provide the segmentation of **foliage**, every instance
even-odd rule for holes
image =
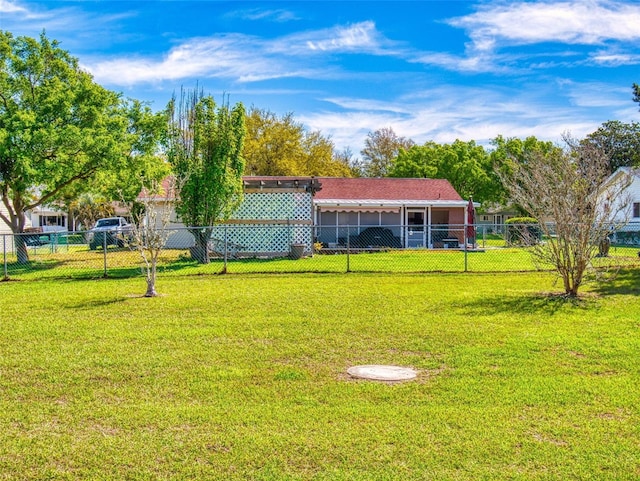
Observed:
[[[496,191],[496,202],[503,205],[514,204],[514,200],[509,197],[507,188],[502,183],[502,176],[512,176],[514,165],[526,165],[530,156],[546,155],[561,149],[552,142],[538,140],[535,136],[530,136],[524,139],[516,138],[506,138],[501,135],[492,140],[493,149],[489,152],[490,163],[493,170],[493,175],[497,177],[498,187]],[[515,208],[522,211],[522,208],[516,204]]]
[[[0,479],[86,479],[365,480],[539,480],[595,479],[632,479],[640,462],[638,439],[640,392],[636,387],[640,363],[638,271],[632,269],[612,284],[610,292],[592,291],[592,297],[574,304],[540,294],[540,289],[550,281],[548,274],[454,275],[398,275],[248,276],[168,278],[163,284],[164,296],[153,302],[134,296],[140,280],[9,282],[1,284],[0,308],[5,316],[0,344],[2,359],[0,426],[3,433]],[[407,366],[419,371],[416,381],[395,384],[358,381],[346,376],[348,366],[373,363]],[[292,304],[291,292],[304,301]]]
[[[167,156],[172,166],[179,190],[175,208],[178,216],[186,226],[190,227],[196,242],[193,252],[194,259],[202,263],[208,263],[208,244],[211,234],[211,226],[221,220],[227,219],[242,200],[242,176],[245,164],[242,154],[245,134],[245,110],[240,102],[232,108],[227,104],[217,107],[213,97],[204,95],[202,91],[183,91],[179,100],[174,97],[168,106],[169,120]]]
[[[438,144],[434,142],[428,142],[421,146],[413,146],[407,150],[401,150],[394,162],[389,172],[389,177],[418,177],[447,179],[463,198],[472,198],[476,201],[483,203],[499,201],[503,197],[501,185],[495,174],[490,162],[490,158],[482,146],[476,145],[474,141],[465,142],[457,140],[451,144]]]
[[[113,216],[115,212],[113,204],[104,197],[90,192],[84,192],[69,204],[69,212],[76,222],[80,224],[83,230],[87,230],[93,227],[98,219]]]
[[[583,141],[591,143],[596,147],[604,151],[610,160],[610,172],[613,172],[619,168],[625,166],[629,167],[640,166],[640,123],[634,122],[629,124],[618,121],[609,121],[604,123],[594,132],[588,135]]]
[[[514,217],[506,220],[505,223],[505,236],[507,245],[522,245],[529,246],[537,244],[541,239],[542,233],[537,220],[531,217]]]
[[[504,224],[537,224],[538,220],[532,217],[513,217],[506,220]]]
[[[142,164],[147,168],[156,163],[157,133],[154,129],[159,120],[146,121],[153,115],[139,103],[123,101],[119,95],[96,84],[90,75],[79,67],[78,61],[43,34],[38,40],[27,37],[15,37],[7,32],[0,32],[0,195],[9,215],[0,215],[15,233],[23,231],[26,223],[25,212],[38,206],[61,203],[74,198],[95,186],[108,184],[108,179],[118,179],[132,171],[139,171]],[[24,262],[28,259],[26,248],[19,245],[18,250]]]
[[[399,137],[392,128],[388,127],[368,133],[361,153],[364,164],[364,174],[368,177],[383,177],[388,175],[394,160],[399,154],[401,150],[407,150],[416,144],[413,140],[403,137]]]
[[[279,117],[273,112],[252,108],[248,113],[246,119],[247,132],[243,152],[246,162],[245,175],[283,176],[315,176],[350,177],[353,173],[349,163],[350,158],[335,152],[334,144],[329,138],[322,136],[320,132],[308,132],[301,123],[295,121],[292,112]]]
[[[534,152],[527,155],[524,162],[513,161],[512,165],[501,173],[505,185],[509,190],[512,199],[534,218],[544,220],[539,225],[547,241],[533,247],[532,252],[540,262],[553,265],[563,281],[566,296],[576,297],[596,254],[598,244],[607,237],[614,225],[618,214],[626,208],[625,190],[630,184],[630,176],[620,176],[620,180],[604,186],[609,170],[609,160],[603,151],[588,143],[579,143],[570,138],[566,138],[566,148],[562,150],[553,149],[550,153]]]

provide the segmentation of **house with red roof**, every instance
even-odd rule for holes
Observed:
[[[416,178],[332,178],[322,177],[317,179],[322,188],[313,195],[314,223],[317,241],[330,248],[349,245],[351,247],[452,248],[463,244],[467,202],[463,200],[447,180]]]
[[[243,178],[244,200],[232,217],[214,227],[211,243],[215,252],[230,248],[239,256],[261,256],[270,257],[290,254],[292,245],[304,246],[304,253],[311,253],[315,243],[321,243],[323,248],[340,250],[345,248],[367,250],[379,248],[456,248],[464,244],[467,201],[463,200],[448,181],[440,179],[364,178],[342,178],[294,176],[248,176]],[[187,248],[193,245],[193,237],[173,214],[171,228],[175,231],[167,240],[167,248]],[[153,199],[159,207],[162,203],[162,199]],[[163,199],[171,204],[174,199]]]

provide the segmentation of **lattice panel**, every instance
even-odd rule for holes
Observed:
[[[312,210],[312,197],[310,193],[304,192],[260,192],[258,193],[248,193],[244,195],[244,199],[237,211],[233,214],[233,219],[240,220],[311,220]]]
[[[225,244],[230,254],[255,255],[280,253],[285,254],[289,252],[291,243],[304,244],[306,251],[310,252],[312,244],[312,225],[276,225],[250,224],[234,225],[215,225],[212,235],[212,243],[217,251],[223,252]]]

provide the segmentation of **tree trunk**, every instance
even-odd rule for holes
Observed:
[[[18,264],[26,264],[29,262],[29,258],[27,246],[25,242],[25,237],[21,234],[14,234],[15,244],[17,259]]]
[[[159,295],[155,289],[155,275],[154,277],[148,278],[147,281],[147,290],[144,296],[145,297],[155,297]]]
[[[192,260],[194,260],[201,264],[208,264],[209,262],[208,244],[211,236],[212,230],[211,228],[200,228],[196,229],[190,229],[195,239],[195,245],[190,249]]]

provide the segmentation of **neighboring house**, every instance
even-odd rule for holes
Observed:
[[[414,178],[409,179],[395,178],[322,178],[318,178],[321,188],[314,197],[314,220],[317,240],[330,248],[345,246],[347,242],[353,247],[383,246],[407,248],[440,248],[457,247],[464,242],[467,201],[463,200],[447,180]]]
[[[0,219],[0,234],[10,234],[12,233],[11,229],[7,223],[1,218]],[[0,202],[0,212],[7,217],[8,217],[8,211],[6,207],[3,202]]]
[[[502,233],[504,230],[504,226],[506,221],[511,218],[520,216],[515,208],[498,205],[494,205],[485,208],[477,214],[477,224],[479,229],[485,229],[489,233]]]
[[[41,228],[43,232],[67,231],[74,230],[69,224],[69,218],[68,214],[47,206],[39,206],[26,213],[29,219],[32,227],[37,228]]]
[[[617,244],[640,245],[640,173],[637,169],[633,169],[628,167],[620,167],[609,177],[605,183],[606,186],[610,186],[620,182],[630,181],[629,185],[614,205],[609,207],[618,211],[614,221],[618,224],[615,231],[612,235],[612,242]],[[606,205],[607,199],[602,200]]]

